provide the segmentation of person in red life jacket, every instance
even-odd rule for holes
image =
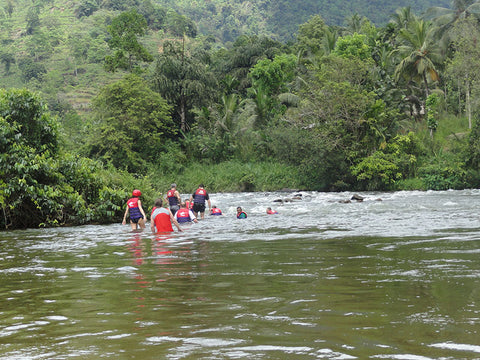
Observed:
[[[237,219],[246,219],[247,217],[247,213],[244,211],[243,211],[241,207],[237,207]]]
[[[178,231],[183,231],[179,225],[179,224],[169,209],[163,207],[163,200],[160,198],[155,201],[154,209],[152,209],[151,218],[151,222],[150,227],[152,232],[169,232],[173,231],[172,223],[177,227]]]
[[[210,215],[222,215],[222,213],[221,209],[217,208],[216,206],[212,206],[212,209],[210,211]]]
[[[192,210],[188,209],[184,201],[181,205],[180,209],[175,213],[174,217],[179,223],[183,223],[190,222],[198,223],[198,221],[195,216]]]
[[[193,202],[192,202],[188,200],[186,201],[185,202],[186,208],[190,210],[193,208]]]
[[[172,185],[171,183],[171,188],[167,193],[167,198],[169,205],[169,207],[173,215],[180,208],[181,198],[179,193],[177,189],[176,190],[176,185],[174,182]]]
[[[278,214],[279,213],[275,210],[272,210],[271,207],[267,207],[266,213],[270,215],[274,214]]]
[[[211,209],[211,204],[208,193],[207,192],[204,188],[204,184],[200,184],[197,190],[192,194],[190,198],[190,202],[193,201],[193,206],[192,210],[193,210],[195,216],[198,218],[198,213],[202,214],[201,215],[201,219],[203,220],[204,219],[205,209],[205,202],[208,202],[209,212]]]
[[[126,210],[124,216],[122,223],[124,226],[126,223],[127,214],[128,216],[129,214],[130,222],[132,230],[137,230],[138,226],[142,229],[146,228],[145,227],[145,222],[146,216],[144,211],[142,207],[141,201],[139,198],[141,195],[141,190],[135,189],[132,193],[132,197],[127,202]]]

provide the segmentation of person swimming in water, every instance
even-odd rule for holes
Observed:
[[[210,215],[219,216],[217,215],[222,215],[222,213],[221,209],[217,208],[216,206],[212,206],[212,209],[210,211]]]
[[[243,211],[241,207],[237,207],[237,219],[246,219],[247,217],[247,213],[244,211]]]
[[[266,212],[266,213],[270,215],[274,214],[278,214],[279,213],[275,210],[271,210],[273,209],[271,207],[267,207]]]

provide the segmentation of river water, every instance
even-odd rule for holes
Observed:
[[[149,230],[135,232],[120,224],[0,232],[0,358],[4,360],[23,359],[424,359],[480,359],[480,190],[465,191],[364,193],[364,202],[341,203],[354,194],[301,192],[301,200],[292,200],[293,194],[277,193],[211,194],[212,203],[224,211],[223,217],[211,217],[169,235],[154,235]],[[236,206],[242,206],[249,216],[242,221],[235,218]],[[279,215],[266,215],[266,206],[277,208]]]

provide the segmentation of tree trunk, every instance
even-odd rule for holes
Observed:
[[[424,99],[428,98],[429,94],[428,79],[427,81],[426,73],[427,72],[423,71],[423,78],[425,86],[426,98]]]
[[[186,130],[186,121],[185,106],[186,108],[185,101],[185,97],[183,94],[180,99],[180,110],[179,108],[180,116],[180,127],[183,132],[187,131]]]
[[[466,109],[468,120],[469,125],[469,129],[473,128],[472,127],[471,107],[470,94],[470,84],[468,78],[468,76],[466,76]]]

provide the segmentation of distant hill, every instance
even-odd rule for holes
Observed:
[[[103,66],[105,55],[110,53],[107,43],[109,36],[107,29],[113,18],[122,12],[135,8],[147,19],[150,30],[142,41],[152,54],[156,53],[164,37],[181,36],[180,31],[174,32],[180,23],[192,24],[192,32],[215,38],[218,46],[236,40],[239,35],[264,35],[280,41],[293,40],[300,24],[306,23],[312,15],[320,14],[328,25],[345,25],[345,19],[355,14],[366,17],[379,27],[387,22],[398,8],[410,6],[413,12],[418,15],[431,6],[449,6],[449,0],[271,0],[44,0],[0,0],[0,88],[25,87],[41,91],[52,109],[62,113],[67,103],[80,114],[90,111],[90,100],[105,84],[122,77],[122,73],[107,73]]]
[[[206,0],[202,1],[184,0],[155,0],[158,4],[173,8],[191,18],[198,26],[200,33],[213,35],[218,39],[225,41],[232,41],[240,34],[266,34],[279,40],[291,40],[297,31],[299,25],[306,22],[312,15],[320,14],[328,25],[334,25],[341,26],[345,25],[345,19],[355,14],[366,17],[378,26],[386,24],[398,8],[411,7],[412,11],[419,15],[428,8],[433,6],[450,7],[451,0],[307,0]]]

